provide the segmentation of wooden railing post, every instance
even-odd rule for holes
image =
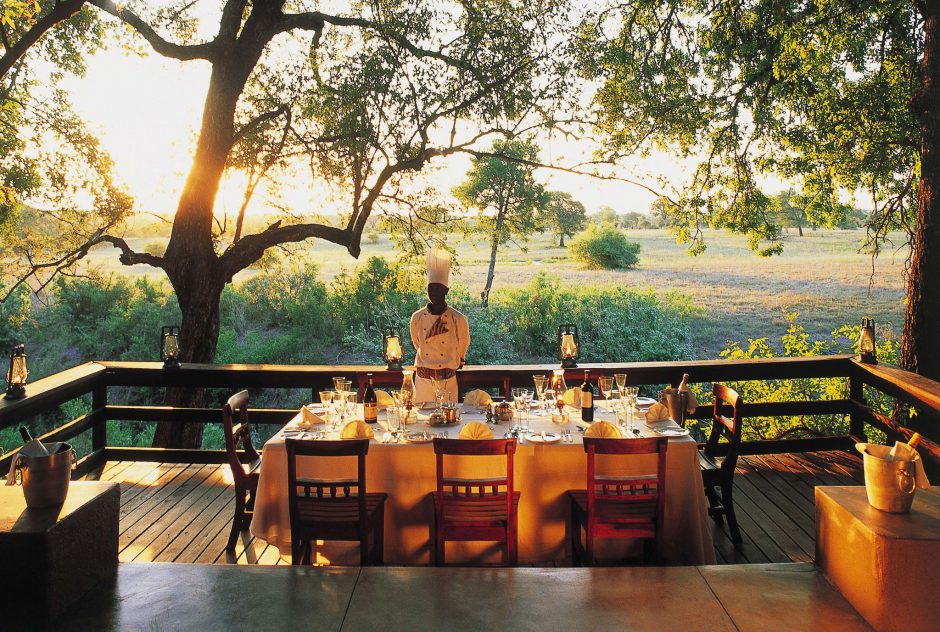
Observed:
[[[98,419],[92,428],[92,451],[104,450],[107,446],[107,418],[106,414],[107,396],[107,385],[102,382],[93,387],[92,394],[92,414],[98,415]]]
[[[863,442],[867,441],[864,425],[864,419],[860,411],[854,407],[850,412],[850,430],[849,434],[855,439]],[[863,406],[865,405],[863,382],[858,376],[853,375],[849,377],[849,398],[854,401]]]

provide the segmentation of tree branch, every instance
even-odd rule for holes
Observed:
[[[320,33],[326,24],[339,27],[356,27],[373,31],[383,37],[393,42],[410,53],[417,58],[430,58],[435,59],[455,68],[469,72],[482,84],[488,79],[480,73],[479,69],[463,60],[438,51],[430,50],[419,47],[402,34],[391,31],[378,22],[358,17],[344,16],[337,16],[316,11],[293,14],[285,14],[281,19],[278,31],[282,32],[295,29],[306,30],[312,30]]]
[[[322,224],[313,223],[295,224],[282,227],[279,220],[260,233],[244,236],[230,247],[219,259],[225,278],[229,280],[238,272],[259,260],[268,248],[286,243],[299,242],[314,238],[322,239],[343,246],[348,246],[350,232],[348,228],[339,228]]]
[[[86,0],[64,0],[60,2],[56,2],[51,11],[35,23],[12,47],[8,46],[8,42],[4,42],[6,51],[0,61],[0,78],[4,77],[10,69],[45,33],[61,22],[69,19],[79,11],[84,4]]]
[[[272,111],[265,112],[255,117],[247,123],[234,134],[232,143],[233,145],[243,138],[251,133],[267,121],[272,120],[288,112],[290,107],[285,104]]]
[[[158,54],[183,61],[198,59],[213,61],[217,59],[218,46],[215,41],[189,45],[176,44],[165,39],[156,32],[153,28],[134,13],[122,5],[115,4],[112,0],[89,0],[89,3],[114,16],[130,26],[142,36]]]

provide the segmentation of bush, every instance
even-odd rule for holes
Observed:
[[[590,269],[612,269],[633,268],[638,262],[638,257],[640,250],[640,245],[628,241],[623,233],[613,225],[606,224],[602,226],[591,225],[569,245],[569,253],[574,259]]]

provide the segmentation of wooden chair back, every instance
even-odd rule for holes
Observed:
[[[623,439],[597,438],[583,437],[583,446],[587,456],[587,494],[588,530],[593,531],[595,525],[605,521],[607,509],[613,510],[618,503],[656,502],[656,520],[658,526],[662,526],[665,506],[667,438]],[[597,454],[606,455],[642,455],[653,454],[657,455],[656,474],[619,476],[600,476],[596,474],[596,458]]]
[[[517,443],[515,439],[494,439],[482,440],[448,439],[437,438],[432,442],[436,458],[437,493],[443,498],[468,499],[493,497],[506,494],[506,516],[513,515],[514,482],[513,465]],[[506,477],[466,479],[466,478],[444,477],[444,455],[463,456],[506,456]]]
[[[227,461],[231,469],[236,487],[243,488],[247,485],[247,476],[240,460],[238,450],[243,450],[249,462],[255,461],[260,457],[252,444],[248,414],[249,395],[247,390],[243,390],[230,397],[223,408],[223,429],[225,438],[226,454]]]
[[[287,439],[285,443],[288,457],[288,494],[290,522],[293,535],[299,533],[303,524],[304,508],[319,504],[342,505],[356,505],[358,509],[358,523],[362,529],[367,523],[366,482],[366,457],[369,446],[369,439],[359,439],[326,441],[322,440],[307,440]],[[297,476],[297,457],[337,458],[344,457],[357,459],[357,479],[323,479],[301,478]]]
[[[742,412],[743,402],[739,394],[731,388],[721,384],[713,384],[714,403],[712,428],[704,449],[706,455],[713,457],[717,455],[717,448],[722,436],[728,441],[728,450],[721,465],[721,470],[728,475],[733,474],[740,449],[742,426]],[[724,414],[729,406],[731,410],[731,418]]]

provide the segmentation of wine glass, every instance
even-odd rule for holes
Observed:
[[[443,400],[446,390],[446,380],[442,379],[435,374],[431,379],[433,389],[437,406],[435,412],[438,414],[443,414]]]
[[[610,413],[610,402],[613,390],[614,378],[602,375],[598,379],[599,387],[605,399],[605,409]]]
[[[635,427],[635,413],[639,389],[639,387],[628,387],[625,389],[629,431],[633,431]]]
[[[513,398],[514,407],[518,418],[518,422],[515,427],[521,431],[525,430],[523,423],[522,407],[524,404],[524,395],[525,389],[517,387],[512,389],[511,393]]]
[[[618,389],[618,390],[623,391],[626,386],[627,382],[627,373],[617,373],[614,375]]]
[[[535,375],[533,379],[536,391],[537,399],[540,405],[537,414],[539,416],[545,416],[544,405],[544,394],[548,379],[546,375]]]

